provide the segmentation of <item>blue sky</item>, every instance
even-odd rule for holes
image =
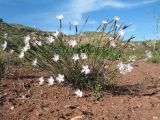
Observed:
[[[155,38],[154,31],[154,25],[155,21],[154,19],[154,15],[159,14],[160,16],[160,0],[0,0],[0,17],[4,19],[6,21],[10,23],[16,23],[25,25],[30,26],[35,26],[40,29],[45,30],[56,30],[58,26],[58,22],[55,17],[56,15],[63,14],[65,18],[64,19],[64,25],[63,29],[67,34],[68,30],[68,25],[69,21],[74,22],[79,22],[81,26],[88,15],[89,17],[90,15],[89,21],[86,27],[85,28],[86,31],[91,31],[95,30],[98,25],[100,24],[102,20],[107,18],[111,19],[115,16],[119,16],[121,21],[123,21],[127,24],[133,23],[132,24],[132,25],[127,31],[126,29],[126,34],[127,36],[131,35],[135,35],[136,36],[136,40],[143,40]]]

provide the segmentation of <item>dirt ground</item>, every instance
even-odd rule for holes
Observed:
[[[19,80],[13,77],[16,72],[11,77],[6,80],[1,81],[0,86],[0,120],[160,120],[160,65],[142,62],[141,62],[134,65],[134,70],[126,75],[118,81],[118,85],[115,89],[113,93],[104,92],[102,96],[97,99],[93,92],[86,91],[84,97],[80,98],[76,97],[72,88],[68,86],[66,87],[62,85],[56,84],[51,87],[48,86],[47,83],[39,87],[37,78],[42,74],[46,76],[48,74],[29,72],[31,73],[24,72],[21,74]]]

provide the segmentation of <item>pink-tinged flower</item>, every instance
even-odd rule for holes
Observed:
[[[82,97],[83,96],[83,92],[79,89],[78,89],[73,93],[75,93],[77,97]]]
[[[61,14],[62,15],[58,15],[55,17],[59,20],[65,19],[63,18],[65,17]]]
[[[82,65],[82,69],[81,73],[85,73],[86,75],[90,73],[90,70],[88,65]]]
[[[58,77],[56,77],[56,80],[60,83],[64,81],[64,75],[58,74]]]

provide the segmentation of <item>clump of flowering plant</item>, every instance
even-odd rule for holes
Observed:
[[[82,90],[90,89],[91,90],[97,90],[97,87],[104,90],[107,86],[112,85],[114,79],[119,73],[126,74],[127,72],[131,72],[132,68],[131,64],[119,62],[117,61],[121,60],[121,55],[127,44],[134,37],[130,37],[126,42],[123,41],[125,32],[125,29],[129,26],[119,23],[119,17],[116,16],[113,20],[103,20],[97,30],[89,35],[84,35],[88,33],[78,31],[78,22],[74,23],[74,26],[76,30],[75,35],[65,35],[62,31],[62,21],[64,18],[62,14],[56,17],[60,21],[60,26],[58,30],[54,33],[47,33],[46,37],[38,35],[28,35],[24,37],[23,46],[18,45],[14,43],[14,48],[9,48],[14,50],[15,46],[19,49],[15,50],[19,59],[25,60],[30,62],[33,67],[39,67],[49,72],[52,76],[48,78],[48,85],[52,85],[56,82],[61,83],[72,85],[76,89],[75,94],[79,97],[83,96]],[[44,84],[44,78],[40,76],[39,80],[39,84],[42,85]],[[88,19],[87,19],[83,26],[87,23]],[[11,45],[14,42],[10,42]]]

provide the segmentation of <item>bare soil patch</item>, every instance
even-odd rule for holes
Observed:
[[[0,84],[0,119],[3,120],[160,120],[160,65],[148,63],[141,62],[134,65],[134,70],[130,73],[126,75],[118,81],[118,86],[114,88],[113,93],[104,92],[102,96],[97,99],[93,92],[87,91],[83,98],[77,98],[74,94],[73,89],[69,86],[65,86],[56,84],[51,87],[46,84],[40,87],[38,84],[37,78],[43,75],[47,77],[48,73],[38,72],[26,71],[22,73],[13,72],[12,76],[6,80],[2,80]],[[19,73],[19,80],[15,77]]]

